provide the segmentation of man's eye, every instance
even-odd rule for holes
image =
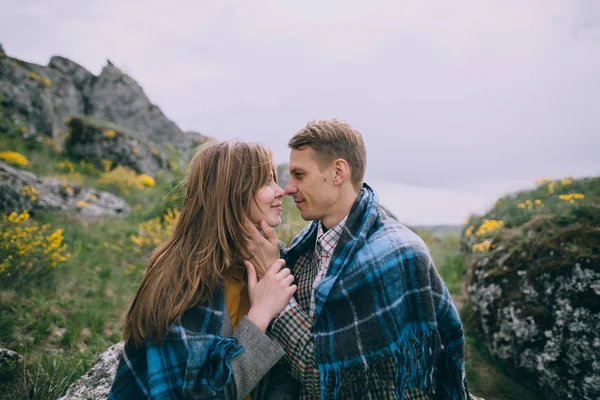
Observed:
[[[301,173],[297,173],[295,174],[296,178],[300,179],[305,174]]]

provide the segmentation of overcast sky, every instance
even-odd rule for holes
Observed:
[[[151,99],[184,130],[195,130],[220,138],[241,138],[270,144],[279,163],[288,160],[287,139],[309,120],[336,117],[348,121],[362,133],[369,151],[367,179],[379,192],[384,203],[408,224],[460,223],[468,213],[484,211],[502,192],[528,186],[537,178],[600,175],[600,0],[496,0],[296,1],[146,1],[0,0],[0,41],[9,55],[45,65],[53,54],[66,56],[98,75],[108,59],[137,80]]]

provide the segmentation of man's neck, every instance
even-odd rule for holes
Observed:
[[[328,230],[337,225],[348,215],[357,197],[358,197],[359,191],[357,191],[353,188],[349,188],[344,192],[343,192],[338,200],[335,205],[335,207],[328,215],[321,219],[321,222],[326,229],[324,230]]]

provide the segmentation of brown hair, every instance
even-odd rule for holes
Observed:
[[[124,322],[123,335],[126,342],[141,346],[149,339],[159,344],[163,341],[172,323],[190,307],[210,300],[227,270],[243,265],[239,253],[250,235],[243,223],[250,212],[250,204],[257,190],[266,185],[271,172],[276,179],[271,153],[266,147],[253,143],[233,141],[211,141],[201,146],[192,159],[186,176],[180,184],[185,186],[185,193],[180,213],[172,236],[153,252],[147,264],[146,271]]]
[[[288,145],[291,149],[301,149],[307,146],[313,148],[319,158],[322,169],[330,162],[339,158],[345,159],[351,169],[351,181],[355,188],[360,189],[364,178],[367,160],[366,157],[366,149],[361,134],[350,125],[342,121],[334,119],[328,120],[311,121],[291,138]]]

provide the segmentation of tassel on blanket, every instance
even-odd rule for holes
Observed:
[[[207,368],[201,379],[201,383],[205,383],[213,390],[217,392],[221,392],[225,386],[231,381],[232,371],[230,361],[236,356],[245,350],[243,346],[237,347],[237,342],[235,338],[229,337],[215,342],[211,347],[207,356]]]

